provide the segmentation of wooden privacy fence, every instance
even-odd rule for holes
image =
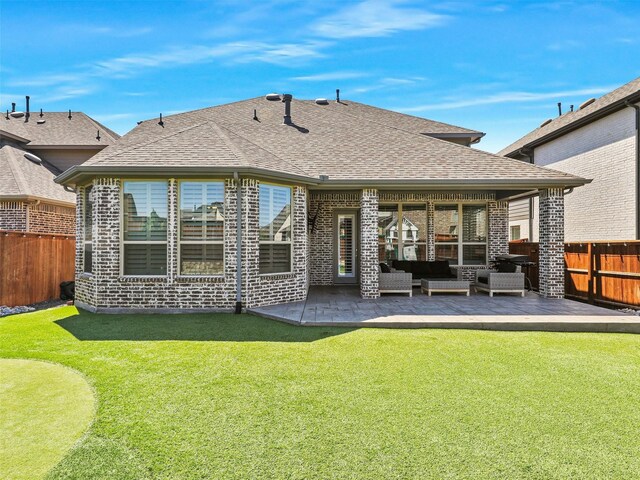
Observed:
[[[60,293],[59,284],[64,281],[74,281],[75,241],[74,236],[4,231],[0,230],[0,305],[14,306],[23,305],[59,298]]]
[[[567,297],[583,300],[593,303],[601,303],[620,306],[640,306],[640,241],[596,241],[594,242],[577,242],[565,243],[565,293]],[[532,262],[539,263],[538,250],[538,243],[522,242],[511,242],[510,247],[510,253],[528,255]],[[538,266],[530,268],[530,276],[534,289],[538,289],[539,284],[538,275]]]

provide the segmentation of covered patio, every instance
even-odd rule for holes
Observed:
[[[497,295],[492,298],[482,293],[473,293],[469,296],[449,294],[426,296],[415,289],[412,297],[405,295],[385,295],[375,299],[362,299],[358,286],[311,286],[306,301],[286,303],[249,309],[250,313],[269,318],[294,324],[309,326],[386,327],[393,328],[455,328],[501,330],[529,330],[640,333],[640,317],[627,315],[617,311],[565,299],[549,299],[529,291],[525,297],[510,295]]]

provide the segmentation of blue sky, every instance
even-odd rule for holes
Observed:
[[[640,1],[473,2],[345,1],[157,1],[74,1],[0,0],[0,106],[5,111],[13,100],[24,109],[24,95],[31,95],[32,110],[82,110],[122,134],[140,120],[257,96],[272,92],[288,92],[299,98],[333,98],[338,87],[345,98],[480,130],[488,134],[477,147],[495,152],[558,113],[556,103],[561,100],[565,109],[611,90],[640,76],[640,28]]]

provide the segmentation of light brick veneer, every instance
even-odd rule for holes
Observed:
[[[360,198],[360,290],[362,298],[376,298],[380,296],[379,289],[378,230],[378,191],[375,189],[363,189]]]
[[[120,275],[120,250],[121,180],[112,178],[99,178],[94,181],[93,246],[93,274],[82,273],[84,263],[82,242],[76,242],[76,300],[79,305],[88,309],[111,312],[151,309],[162,311],[200,310],[204,311],[231,310],[235,307],[236,292],[237,184],[232,178],[225,181],[224,273],[220,275],[197,277],[180,276],[178,270],[178,196],[177,179],[168,179],[167,258],[167,275],[162,277],[128,277]],[[293,187],[293,261],[291,274],[259,275],[259,253],[258,232],[259,210],[259,181],[252,179],[241,179],[242,203],[243,306],[250,307],[305,299],[307,289],[306,268],[307,262],[306,187]],[[79,187],[77,197],[77,238],[83,238],[83,211],[84,188]]]
[[[540,284],[539,290],[541,295],[548,298],[564,298],[564,200],[563,189],[558,189],[546,189],[540,191],[540,210],[539,272]]]

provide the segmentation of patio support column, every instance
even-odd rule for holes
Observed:
[[[435,207],[433,202],[427,202],[427,261],[435,261],[436,257],[435,252],[435,225],[434,221],[435,213]]]
[[[375,189],[363,189],[361,193],[360,202],[360,289],[362,298],[379,298],[379,289],[378,241],[377,236],[378,208],[378,191]]]
[[[539,272],[540,294],[547,298],[564,298],[564,193],[562,188],[541,189],[539,196]]]
[[[494,260],[497,255],[509,254],[509,223],[508,202],[500,201],[490,201],[488,204],[488,219],[489,223],[488,230],[488,261]]]

